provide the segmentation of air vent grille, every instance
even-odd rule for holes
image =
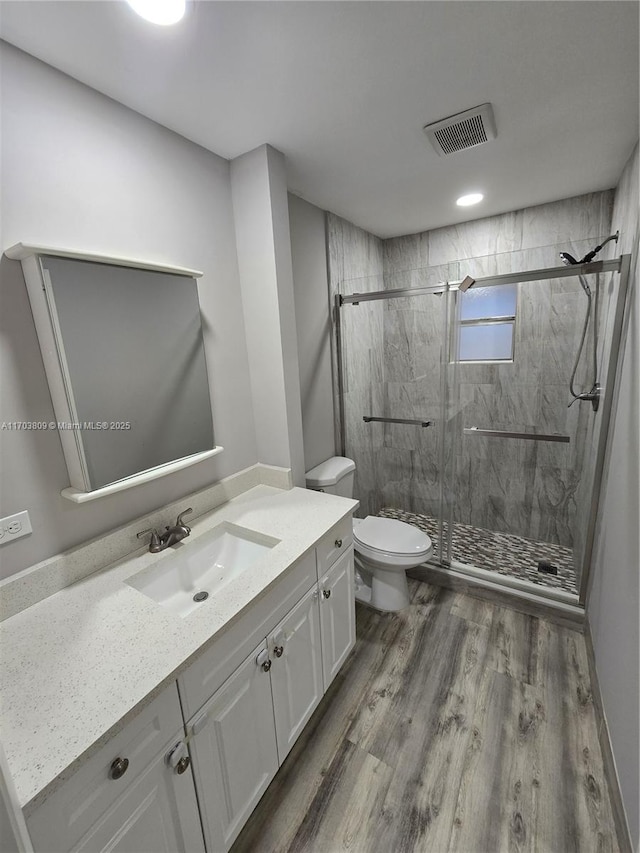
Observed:
[[[473,118],[450,126],[441,130],[435,131],[435,135],[442,149],[447,154],[480,144],[487,142],[487,138],[482,120],[478,115]]]
[[[497,135],[491,104],[487,103],[426,126],[424,130],[439,155],[447,155],[486,143]]]

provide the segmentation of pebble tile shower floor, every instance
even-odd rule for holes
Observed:
[[[511,534],[492,531],[454,521],[451,559],[502,575],[521,578],[539,585],[561,589],[574,594],[578,594],[576,574],[573,567],[572,550],[563,546],[531,540]],[[386,506],[377,514],[382,517],[393,518],[413,525],[428,533],[434,544],[434,557],[438,550],[439,522],[436,518]],[[557,575],[538,572],[539,560],[547,560],[557,567]],[[447,534],[447,523],[443,522],[445,538]]]

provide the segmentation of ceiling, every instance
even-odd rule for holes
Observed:
[[[233,158],[267,141],[286,154],[290,191],[382,237],[406,234],[615,186],[638,135],[638,3],[607,0],[456,2],[365,2],[196,2],[180,25],[164,29],[142,21],[122,0],[6,1],[0,3],[0,35],[7,41],[223,157]],[[422,132],[423,125],[487,101],[494,105],[498,136],[494,142],[439,158]],[[456,208],[457,196],[479,189],[486,199],[474,208]]]

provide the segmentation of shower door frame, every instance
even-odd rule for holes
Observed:
[[[440,434],[438,452],[440,467],[439,491],[438,542],[438,551],[441,556],[443,545],[443,526],[444,514],[442,510],[445,498],[444,453],[446,424],[444,416],[448,403],[448,382],[443,360],[446,360],[449,349],[449,337],[451,325],[449,314],[451,305],[448,297],[451,290],[447,282],[440,282],[436,285],[383,290],[345,295],[338,293],[334,296],[335,316],[335,337],[337,361],[340,454],[346,456],[346,438],[344,400],[344,378],[341,317],[341,309],[348,304],[357,305],[361,302],[430,295],[439,295],[445,298],[442,314],[443,326],[442,332],[444,341],[440,363],[440,388],[442,401],[439,414],[442,426]],[[402,422],[429,427],[432,421],[398,419]],[[432,557],[427,561],[435,565],[446,566],[441,558],[436,559]],[[390,420],[386,418],[363,418],[367,420]]]
[[[592,559],[598,520],[598,509],[607,454],[607,444],[614,401],[618,398],[620,362],[619,357],[625,320],[628,316],[629,278],[631,263],[631,254],[625,254],[611,260],[532,270],[477,278],[474,283],[486,287],[603,273],[619,273],[620,277],[611,336],[609,359],[600,411],[602,417],[598,439],[587,530],[581,572],[580,588],[576,604],[584,609],[589,590]],[[334,297],[338,382],[341,454],[345,455],[345,431],[342,352],[341,311],[346,304],[431,294],[446,294],[459,290],[462,280],[441,282],[436,285],[392,289],[345,295],[339,293]],[[442,528],[444,519],[446,478],[443,471],[441,480],[440,549],[437,564],[444,570],[457,571],[450,561],[452,529],[451,514],[448,519],[447,559],[443,559],[443,543]],[[554,602],[567,603],[566,596],[556,596],[540,592],[531,581],[522,581],[522,586],[505,584],[502,576],[498,576],[493,583],[533,596],[550,604]],[[446,370],[441,370],[441,381],[443,388],[442,407],[443,437],[444,442],[445,413],[448,409],[448,385]],[[449,353],[451,323],[448,315],[451,308],[448,304],[444,310],[446,326],[443,344],[445,353]],[[455,458],[455,447],[452,454],[452,465]],[[475,576],[469,571],[468,577]]]

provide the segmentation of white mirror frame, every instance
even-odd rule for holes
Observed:
[[[57,423],[77,423],[69,395],[65,367],[60,356],[60,344],[57,338],[54,317],[50,309],[47,287],[38,256],[47,255],[169,273],[199,278],[204,273],[191,269],[157,264],[121,258],[18,243],[4,251],[7,257],[21,262],[52,400]],[[116,493],[173,473],[217,455],[224,450],[221,446],[148,469],[92,491],[84,491],[84,453],[78,429],[61,429],[59,433],[71,483],[70,487],[62,490],[60,495],[75,503],[81,503]]]

